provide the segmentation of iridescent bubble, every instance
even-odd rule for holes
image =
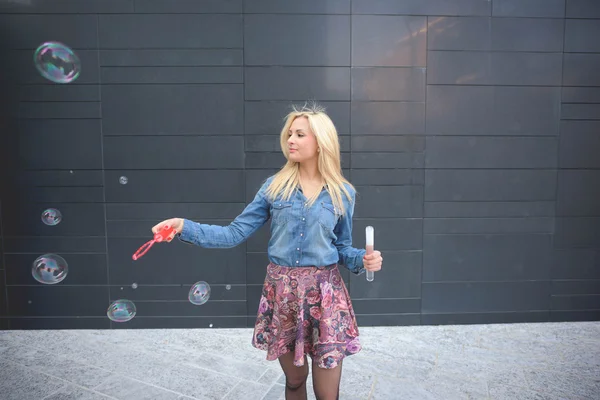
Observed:
[[[36,259],[33,263],[32,270],[32,276],[39,282],[45,284],[55,284],[64,280],[68,273],[68,265],[65,259],[55,254],[44,254]]]
[[[62,218],[62,213],[58,210],[53,208],[49,208],[42,212],[41,219],[43,223],[50,226],[54,226],[61,222]]]
[[[133,288],[131,289],[137,289],[138,288],[138,284],[137,283],[133,283],[131,287]]]
[[[119,179],[120,184],[124,185],[128,183],[128,178],[125,176],[121,176]]]
[[[230,290],[231,289],[231,285],[227,284],[229,285],[226,285],[226,290]]]
[[[201,305],[207,302],[210,296],[210,287],[207,283],[203,281],[199,281],[192,286],[189,292],[188,298],[191,303],[197,305]]]
[[[114,301],[109,307],[107,311],[107,315],[110,320],[114,322],[127,322],[134,318],[136,314],[136,307],[134,303],[129,300],[122,299]]]
[[[34,62],[37,69],[41,74],[45,78],[56,83],[71,83],[80,75],[81,69],[81,63],[77,55],[67,46],[58,42],[45,42],[38,47],[34,54]]]

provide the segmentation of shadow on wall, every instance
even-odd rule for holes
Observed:
[[[0,22],[0,53],[3,57],[0,63],[0,241],[2,236],[6,234],[4,228],[6,219],[11,209],[11,205],[19,201],[19,196],[14,183],[15,167],[18,157],[18,138],[17,134],[18,124],[17,116],[18,104],[18,84],[16,72],[18,68],[17,62],[13,58],[10,49],[9,42],[10,38],[8,30]],[[4,256],[0,254],[0,330],[8,329],[8,319],[3,317],[7,315],[5,269]],[[4,244],[0,242],[1,250]]]

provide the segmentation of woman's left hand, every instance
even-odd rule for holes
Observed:
[[[371,271],[377,271],[381,270],[382,263],[383,259],[381,255],[380,251],[373,251],[372,253],[367,255],[366,253],[364,257],[363,258],[363,263],[366,270]]]

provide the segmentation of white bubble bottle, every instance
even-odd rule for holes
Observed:
[[[368,255],[374,252],[374,228],[371,226],[367,226],[366,229],[366,254]],[[368,271],[367,269],[366,274],[366,280],[370,282],[374,281],[374,271]]]

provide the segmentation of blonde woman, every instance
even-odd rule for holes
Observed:
[[[343,357],[360,352],[359,334],[355,316],[348,292],[338,269],[339,264],[355,274],[362,274],[365,270],[380,271],[383,258],[378,250],[367,256],[365,250],[352,247],[352,220],[355,203],[355,188],[343,176],[341,170],[339,138],[334,124],[322,108],[305,106],[289,112],[280,136],[280,144],[287,161],[279,172],[265,180],[251,203],[227,226],[200,224],[187,219],[175,218],[161,222],[151,229],[155,233],[164,226],[172,226],[176,229],[169,241],[177,234],[180,240],[207,248],[231,248],[245,241],[271,218],[271,236],[268,245],[269,262],[260,300],[252,342],[253,347],[267,351],[267,360],[278,359],[286,377],[285,399],[307,399],[306,380],[308,376],[307,354],[312,358],[313,386],[317,400],[338,399]]]

